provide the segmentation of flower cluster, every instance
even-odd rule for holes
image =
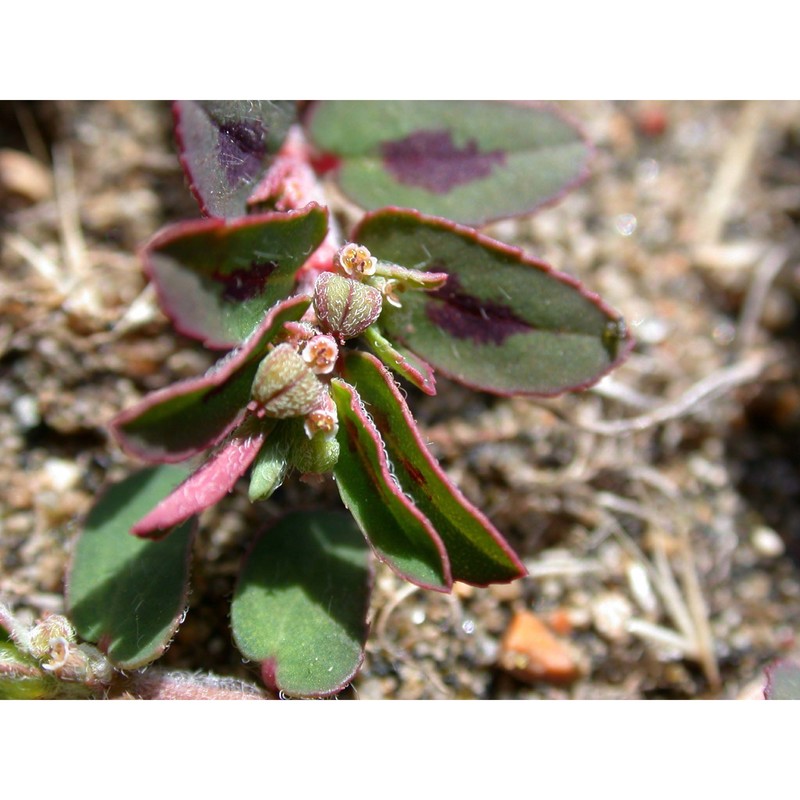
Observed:
[[[134,533],[155,538],[222,498],[252,465],[250,499],[266,499],[280,486],[290,468],[308,477],[333,471],[341,451],[337,405],[331,396],[331,380],[340,376],[343,345],[370,330],[369,341],[381,336],[377,328],[387,284],[416,283],[416,288],[427,288],[431,278],[403,269],[401,279],[384,277],[401,269],[378,261],[367,248],[350,242],[338,250],[329,269],[317,276],[311,299],[295,295],[277,303],[240,347],[230,352],[206,374],[148,396],[139,405],[118,415],[111,427],[124,450],[153,462],[173,462],[207,451],[206,462],[135,526]]]

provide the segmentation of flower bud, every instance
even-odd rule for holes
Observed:
[[[51,656],[53,650],[64,651],[72,643],[76,642],[76,634],[74,628],[66,617],[54,614],[48,614],[37,623],[35,627],[31,630],[28,650],[31,655],[40,660]]]
[[[325,392],[325,388],[294,347],[288,344],[279,344],[262,361],[258,368],[252,385],[251,396],[259,410],[269,417],[285,418],[305,415],[319,405]]]
[[[325,335],[317,335],[310,339],[304,347],[301,353],[302,358],[316,374],[328,374],[333,370],[338,354],[338,347],[335,341],[331,336]]]
[[[371,256],[370,252],[366,247],[353,243],[347,243],[335,254],[333,262],[335,267],[348,276],[353,276],[357,278],[361,276],[369,276],[375,274],[377,260]]]
[[[337,409],[335,404],[329,395],[325,395],[321,404],[307,415],[305,419],[304,428],[306,434],[309,439],[319,434],[328,439],[335,437],[338,430],[338,416]]]
[[[354,280],[333,273],[327,272],[321,274],[316,280],[313,297],[314,309],[321,326],[338,338],[340,342],[360,334],[379,317],[382,307],[382,295],[377,289]]]

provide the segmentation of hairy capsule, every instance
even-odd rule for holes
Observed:
[[[320,404],[324,397],[326,390],[312,370],[291,344],[281,344],[276,347],[264,358],[259,366],[252,384],[251,396],[258,410],[271,417],[284,418],[306,415]]]
[[[382,296],[380,291],[370,286],[334,273],[327,272],[321,274],[316,280],[313,296],[314,309],[321,327],[343,342],[360,334],[379,317],[382,307]]]

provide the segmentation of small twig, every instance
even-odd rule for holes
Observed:
[[[669,561],[662,537],[657,535],[652,537],[653,561],[656,571],[659,576],[658,585],[662,598],[675,626],[687,640],[694,642],[696,638],[692,617],[682,595]]]
[[[680,545],[680,556],[679,563],[682,594],[678,593],[679,607],[686,634],[694,644],[697,660],[700,664],[711,687],[715,692],[721,685],[719,670],[714,651],[713,635],[710,627],[708,608],[704,598],[695,560],[690,534],[690,524],[681,504],[677,489],[668,480],[649,481],[649,487],[661,493],[667,499],[671,517],[677,527],[677,534]],[[665,567],[671,578],[672,572],[664,552]],[[658,548],[663,550],[662,541],[657,537]],[[652,498],[651,506],[657,503],[656,498]],[[689,619],[683,618],[685,613]]]
[[[680,502],[680,489],[674,481],[661,472],[645,464],[638,464],[632,466],[629,473],[631,477],[640,481],[645,485],[656,489],[673,503]]]
[[[654,525],[658,524],[658,518],[651,510],[640,503],[620,496],[611,492],[599,491],[594,496],[594,500],[598,506],[632,516]]]
[[[720,240],[723,229],[735,199],[739,196],[739,188],[747,175],[749,166],[753,157],[764,118],[766,104],[760,101],[751,101],[744,105],[737,125],[720,161],[711,186],[705,198],[705,203],[698,216],[696,228],[696,239],[698,244],[707,245],[716,243]]]
[[[613,516],[611,516],[611,528],[622,544],[636,560],[643,564],[656,588],[673,623],[687,639],[691,639],[693,628],[688,608],[683,601],[663,547],[663,542],[660,536],[653,536],[654,559],[651,563]],[[628,500],[608,492],[599,492],[596,497],[596,501],[601,507],[634,516],[645,521],[656,529],[662,528],[661,518],[649,508],[635,501]]]
[[[740,354],[745,353],[753,347],[763,312],[764,305],[771,286],[789,257],[788,248],[781,246],[777,246],[768,250],[755,269],[741,312],[738,325],[737,349]]]
[[[594,445],[595,438],[586,432],[579,431],[575,439],[576,449],[574,457],[563,467],[559,469],[538,469],[528,464],[514,468],[513,479],[514,485],[521,486],[526,485],[540,487],[556,487],[569,484],[584,483],[591,479],[592,469],[592,462],[596,449]]]
[[[437,691],[446,696],[448,693],[448,689],[435,672],[417,663],[411,662],[407,653],[400,649],[392,647],[385,636],[389,617],[399,605],[409,597],[419,591],[419,586],[408,584],[403,587],[381,611],[375,625],[376,637],[382,648],[394,658],[416,670],[426,678]]]
[[[569,577],[587,574],[603,574],[606,570],[604,566],[596,561],[588,560],[582,560],[566,557],[540,560],[526,563],[529,579],[539,579],[557,577]]]
[[[641,410],[650,409],[658,405],[658,399],[644,394],[610,377],[606,376],[590,390],[592,393],[630,407]]]
[[[382,608],[375,625],[376,636],[384,639],[389,617],[400,604],[410,596],[419,591],[419,587],[412,584],[407,584],[401,588],[387,604]]]
[[[683,514],[678,512],[678,533],[681,546],[680,573],[683,591],[692,622],[693,636],[697,649],[697,658],[712,689],[716,691],[721,687],[721,681],[718,664],[714,652],[713,636],[709,621],[708,607],[705,601],[700,583],[689,531],[689,525]]]
[[[78,200],[75,185],[75,177],[71,154],[67,146],[58,146],[53,149],[54,178],[61,236],[66,266],[69,274],[75,279],[82,277],[85,272],[86,246],[81,229]]]
[[[148,283],[131,304],[124,314],[113,326],[112,333],[116,336],[124,334],[150,323],[158,317],[159,312],[154,284]]]
[[[68,293],[72,284],[68,276],[64,274],[63,270],[41,250],[20,234],[9,232],[4,237],[5,244],[16,253],[45,280],[52,285],[59,295],[59,299],[63,299]]]
[[[641,620],[631,620],[628,630],[660,644],[674,647],[700,664],[712,689],[717,690],[720,686],[720,676],[713,649],[713,639],[708,619],[708,610],[703,598],[689,539],[687,526],[679,521],[681,536],[681,587],[677,584],[661,535],[652,536],[653,559],[652,563],[611,514],[605,513],[606,524],[632,558],[644,568],[660,596],[666,612],[678,632]],[[650,509],[636,502],[608,493],[598,493],[597,502],[600,507],[636,516],[660,529],[659,517]]]
[[[681,656],[693,659],[697,658],[692,642],[682,635],[664,627],[639,618],[631,618],[626,625],[626,630],[634,635],[650,641],[658,646],[673,649],[679,652]]]
[[[726,392],[740,385],[751,382],[760,376],[766,365],[764,356],[753,355],[735,364],[721,368],[691,386],[681,396],[650,411],[629,419],[591,421],[587,419],[576,419],[575,424],[585,430],[602,435],[613,436],[643,431],[668,421],[691,413],[698,404],[715,396]]]
[[[31,155],[43,164],[49,163],[49,152],[43,135],[34,115],[24,103],[15,103],[15,114],[26,144]]]

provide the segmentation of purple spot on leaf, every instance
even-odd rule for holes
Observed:
[[[450,275],[445,285],[436,291],[429,293],[430,301],[427,305],[426,312],[431,321],[452,336],[459,339],[468,339],[478,344],[501,345],[509,336],[530,331],[532,326],[528,323],[518,318],[510,308],[501,304],[488,301],[464,292],[456,275]]]
[[[211,276],[214,280],[224,284],[223,299],[230,302],[244,301],[260,294],[267,280],[277,266],[276,262],[269,261],[265,262],[253,262],[249,267],[233,271],[224,275],[216,272]]]
[[[458,186],[490,175],[494,167],[505,164],[505,153],[501,150],[480,153],[476,140],[470,138],[460,150],[455,144],[449,130],[422,130],[401,139],[381,143],[381,153],[387,170],[402,184],[421,187],[433,193],[444,194]]]
[[[267,148],[267,132],[261,120],[253,119],[219,125],[218,135],[219,161],[225,171],[228,182],[232,185],[252,180],[259,174]]]
[[[428,482],[424,474],[408,459],[401,455],[397,457],[403,468],[416,485],[422,487],[428,487]]]

